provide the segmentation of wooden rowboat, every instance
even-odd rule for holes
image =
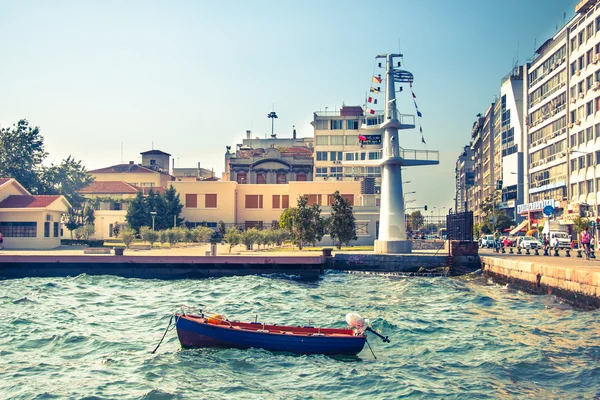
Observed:
[[[272,351],[282,351],[303,354],[348,355],[356,355],[363,349],[367,336],[362,332],[358,332],[350,328],[345,329],[271,325],[260,323],[229,321],[219,316],[214,316],[182,314],[175,314],[176,328],[179,340],[183,348],[194,348],[213,347],[246,349],[251,348],[260,348]]]

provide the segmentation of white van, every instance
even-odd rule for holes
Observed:
[[[550,245],[552,248],[554,245],[554,237],[558,237],[558,248],[564,249],[572,247],[571,246],[571,239],[567,233],[566,232],[558,231],[550,231],[548,236]]]

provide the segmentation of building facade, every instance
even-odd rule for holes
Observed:
[[[381,179],[381,167],[370,165],[357,165],[356,161],[374,160],[378,157],[377,153],[382,147],[382,140],[383,130],[364,129],[363,127],[372,127],[377,126],[383,122],[383,112],[377,112],[373,114],[365,115],[361,106],[344,106],[338,111],[322,111],[314,112],[312,124],[314,129],[314,162],[315,170],[314,177],[315,181],[323,181],[330,180],[345,181],[360,180],[364,178],[373,178],[375,194],[379,192]],[[354,162],[352,166],[342,166],[343,161]]]
[[[471,149],[471,145],[463,147],[463,151],[457,160],[455,170],[455,178],[456,182],[455,195],[455,203],[454,210],[457,212],[464,212],[470,209],[469,207],[468,192],[473,186],[475,182],[474,159],[474,150]]]

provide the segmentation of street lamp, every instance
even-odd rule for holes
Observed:
[[[277,115],[275,112],[276,111],[273,111],[269,113],[267,117],[271,119],[272,123],[272,132],[271,137],[273,138],[275,137],[274,132],[274,119],[279,117]]]
[[[155,228],[155,217],[157,214],[157,213],[153,211],[151,212],[150,212],[152,219],[152,229],[154,232]]]
[[[404,181],[401,183],[406,184],[411,183],[411,182],[409,179],[408,181]]]
[[[406,204],[407,202],[405,198],[407,196],[405,195],[414,194],[416,193],[416,191],[412,191],[410,192],[404,193],[403,197],[404,207],[405,211],[406,209]],[[413,200],[411,201],[416,201],[414,200]]]

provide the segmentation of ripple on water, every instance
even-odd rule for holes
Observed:
[[[551,296],[533,296],[489,283],[483,277],[390,279],[385,277],[341,274],[328,271],[319,282],[303,283],[286,276],[258,276],[169,281],[126,279],[117,277],[80,275],[72,278],[37,278],[3,281],[0,311],[9,323],[0,325],[0,377],[0,393],[7,398],[207,398],[305,398],[328,399],[351,398],[385,399],[394,398],[569,398],[575,396],[592,398],[600,393],[598,381],[600,355],[599,312],[578,312]],[[373,328],[390,338],[391,344],[369,336],[376,360],[367,348],[356,357],[303,356],[259,350],[215,349],[180,350],[175,333],[170,331],[156,355],[149,354],[161,338],[171,314],[185,304],[198,306],[238,320],[255,320],[292,325],[345,326],[344,315],[355,311],[372,321]]]

